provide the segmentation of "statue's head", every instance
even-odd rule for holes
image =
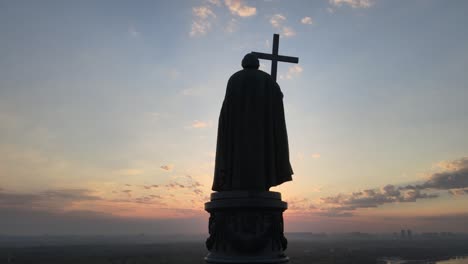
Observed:
[[[254,69],[258,69],[259,67],[259,62],[258,57],[251,53],[249,53],[245,55],[242,61],[242,66],[245,70],[245,68]]]

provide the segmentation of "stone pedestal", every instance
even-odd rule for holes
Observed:
[[[212,193],[210,202],[205,203],[205,210],[210,213],[209,224],[209,237],[206,241],[207,248],[210,252],[204,259],[208,263],[287,263],[290,259],[283,253],[287,246],[287,242],[283,232],[283,213],[287,208],[287,203],[282,201],[280,193],[266,191],[262,192],[248,191],[223,191],[225,192]]]

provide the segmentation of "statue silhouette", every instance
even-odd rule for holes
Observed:
[[[219,118],[214,179],[212,190],[217,191],[249,190],[258,191],[268,191],[270,187],[275,186],[287,181],[291,181],[293,172],[289,159],[289,150],[283,103],[283,95],[279,86],[269,74],[259,70],[259,61],[256,55],[251,53],[246,55],[242,61],[242,69],[231,76],[228,82],[224,100]]]

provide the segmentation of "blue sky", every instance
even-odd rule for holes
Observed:
[[[446,218],[468,221],[467,201],[468,111],[468,78],[465,73],[468,62],[467,2],[463,1],[388,1],[380,0],[266,1],[198,1],[15,1],[0,3],[0,200],[1,207],[9,210],[36,211],[49,213],[104,212],[115,218],[162,219],[180,218],[191,219],[207,217],[202,208],[210,192],[216,137],[217,121],[228,77],[239,69],[242,56],[251,51],[270,52],[273,33],[280,33],[280,54],[300,57],[299,65],[279,63],[278,81],[283,91],[294,177],[294,181],[277,188],[291,205],[287,216],[297,230],[370,229],[377,232],[390,228],[381,217],[414,217],[408,221],[414,228],[468,230],[444,222]],[[440,216],[432,225],[422,226],[418,218]],[[449,185],[440,181],[439,174],[453,180]],[[64,194],[71,199],[60,203],[54,200]],[[388,184],[401,193],[391,196]],[[269,62],[262,62],[262,69],[269,72]],[[362,219],[374,219],[372,228]],[[344,217],[349,225],[343,228]],[[36,197],[39,201],[24,198]]]

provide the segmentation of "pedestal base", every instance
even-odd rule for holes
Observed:
[[[209,237],[206,242],[207,249],[211,252],[204,258],[207,263],[279,263],[287,263],[290,259],[283,253],[287,246],[287,241],[284,236],[283,225],[283,218],[282,214],[287,208],[287,204],[281,200],[281,194],[277,192],[230,191],[225,191],[211,194],[211,201],[205,204],[205,210],[210,213],[209,226]]]

